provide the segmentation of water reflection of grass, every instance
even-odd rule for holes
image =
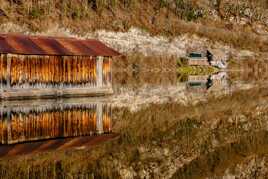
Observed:
[[[184,82],[188,81],[188,74],[177,73],[177,81],[180,82]]]
[[[30,171],[31,176],[40,176],[52,177],[56,170],[62,173],[89,173],[96,178],[119,178],[123,169],[127,169],[127,171],[145,171],[150,173],[150,176],[160,177],[167,174],[169,167],[178,167],[178,172],[174,176],[179,176],[180,167],[169,162],[181,157],[190,161],[189,165],[185,163],[181,159],[181,167],[186,168],[190,172],[197,174],[203,167],[207,173],[212,166],[217,165],[217,156],[226,154],[221,150],[232,143],[236,145],[235,150],[239,152],[244,145],[240,145],[239,140],[251,135],[249,131],[253,130],[256,131],[261,130],[267,116],[267,108],[263,108],[261,112],[257,110],[259,104],[267,100],[268,96],[267,89],[253,89],[232,94],[231,96],[224,96],[217,98],[209,97],[207,101],[195,105],[185,106],[173,103],[167,104],[153,104],[148,107],[134,113],[125,108],[123,109],[114,109],[113,113],[114,117],[114,130],[120,134],[118,139],[96,147],[92,150],[86,150],[59,152],[52,152],[19,158],[18,160],[4,159],[0,160],[0,176],[11,176],[15,177],[18,173],[22,176],[26,175]],[[209,162],[203,163],[198,162],[197,168],[194,168],[195,159],[200,157]],[[152,164],[157,166],[160,172],[156,173],[150,169]],[[264,138],[261,135],[254,138]],[[253,133],[252,135],[258,135],[258,133]]]
[[[194,178],[205,178],[213,176],[220,176],[224,175],[225,170],[229,168],[233,167],[237,164],[242,163],[246,156],[268,154],[268,144],[267,137],[268,133],[264,131],[256,133],[253,132],[240,138],[238,141],[227,143],[224,145],[215,148],[212,152],[201,155],[192,161],[188,164],[181,168],[174,174],[172,178],[178,178],[182,179],[187,178],[187,179]]]

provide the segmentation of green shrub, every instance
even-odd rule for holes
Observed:
[[[188,1],[182,0],[176,0],[176,8],[175,13],[183,19],[187,20],[188,21],[198,20],[196,19],[203,17],[203,11],[201,9],[197,9],[193,4]]]
[[[31,9],[31,11],[29,12],[29,16],[34,19],[40,18],[43,14],[44,16],[44,10],[42,9],[36,8],[35,8]]]
[[[159,4],[160,8],[163,8],[168,6],[168,4],[167,0],[159,0]]]

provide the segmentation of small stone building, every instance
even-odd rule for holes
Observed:
[[[210,66],[208,59],[206,55],[206,53],[198,52],[190,52],[187,57],[188,61],[188,65],[193,66]]]
[[[61,96],[90,96],[110,94],[112,93],[111,59],[115,56],[121,55],[118,52],[108,47],[99,41],[95,40],[80,40],[73,38],[53,37],[35,36],[31,36],[12,34],[0,34],[0,98],[21,98],[38,97]]]
[[[220,50],[210,49],[208,50],[198,50],[200,51],[189,50],[187,51],[187,55],[188,65],[193,66],[213,66],[218,68],[223,69],[227,68],[227,62],[229,58],[229,54],[227,54]]]

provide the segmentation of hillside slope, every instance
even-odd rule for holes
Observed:
[[[40,32],[45,31],[55,26],[55,24],[65,28],[71,29],[72,32],[82,35],[86,33],[102,29],[123,32],[127,31],[132,27],[136,27],[147,31],[152,35],[159,35],[171,37],[187,33],[205,37],[213,41],[217,41],[232,45],[237,48],[246,49],[264,52],[268,51],[268,0],[249,0],[241,1],[219,0],[158,0],[154,1],[128,0],[65,0],[67,1],[59,0],[28,0],[24,1],[20,0],[0,0],[0,22],[3,24],[7,23],[12,23],[25,26],[34,32]]]

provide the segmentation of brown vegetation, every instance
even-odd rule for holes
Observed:
[[[122,57],[118,57],[114,59],[112,64],[113,72],[126,71],[131,71],[129,72],[136,71],[144,71],[142,72],[148,71],[146,72],[153,71],[176,71],[177,64],[177,58],[173,56],[169,57],[159,56],[145,56],[141,54],[129,54],[129,55]]]
[[[240,81],[254,83],[252,82],[259,83],[266,83],[268,79],[268,65],[266,60],[260,59],[249,59],[247,60],[231,60],[230,64],[229,65],[229,70],[230,68],[229,74],[228,72],[230,78],[234,81]]]
[[[254,33],[254,28],[252,29],[252,23],[256,21],[261,21],[265,17],[264,13],[266,1],[262,0],[254,1],[254,3],[250,1],[246,1],[242,3],[222,0],[215,4],[207,0],[201,2],[195,1],[184,1],[186,0],[172,1],[161,0],[155,1],[124,0],[86,1],[88,0],[73,1],[72,0],[66,1],[55,0],[43,1],[14,1],[0,0],[1,7],[9,17],[7,21],[5,17],[1,18],[3,22],[8,21],[17,24],[27,24],[30,29],[36,31],[43,31],[55,25],[55,22],[63,26],[71,29],[78,34],[83,34],[87,32],[102,29],[117,31],[126,31],[131,27],[138,27],[146,30],[155,35],[175,36],[184,33],[196,34],[200,36],[206,37],[213,41],[219,41],[233,45],[238,48],[255,50],[260,51],[268,51],[268,44],[262,37]],[[243,17],[250,19],[245,25],[234,24],[229,22],[230,17],[240,18]],[[211,13],[214,9],[221,15],[221,19],[214,19]],[[245,12],[248,8],[252,14],[249,18]]]

